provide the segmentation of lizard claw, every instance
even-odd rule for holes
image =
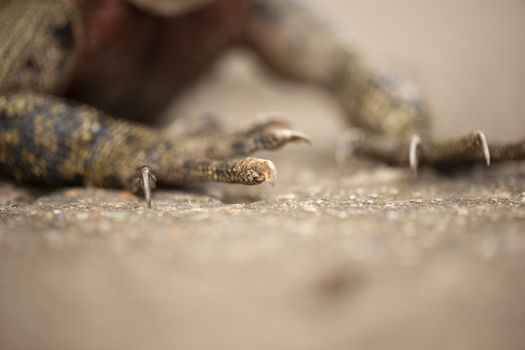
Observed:
[[[293,130],[287,129],[277,129],[273,131],[274,136],[278,139],[284,140],[288,140],[290,142],[308,144],[306,145],[311,145],[311,141],[309,137],[305,134],[301,132]]]
[[[477,137],[477,141],[480,145],[482,147],[483,153],[485,160],[486,165],[490,167],[491,161],[491,157],[488,142],[485,134],[480,130],[479,130],[475,132],[475,136]]]
[[[415,173],[413,174],[417,175],[418,167],[419,166],[418,151],[419,145],[420,147],[421,140],[420,136],[416,134],[411,137],[409,149],[409,163],[411,170]]]
[[[156,186],[156,177],[148,166],[143,166],[138,169],[138,180],[141,188],[142,188],[148,208],[151,208],[151,199],[152,191]]]

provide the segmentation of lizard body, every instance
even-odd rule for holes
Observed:
[[[173,18],[162,18],[137,9],[120,0],[111,0],[102,2],[92,2],[79,6],[82,18],[79,39],[79,62],[73,74],[73,79],[66,96],[73,99],[96,107],[106,112],[123,118],[151,123],[175,97],[207,72],[219,55],[240,41],[246,16],[246,1],[232,0],[213,2],[209,5]]]

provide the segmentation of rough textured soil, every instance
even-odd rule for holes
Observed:
[[[424,168],[417,179],[407,170],[356,161],[341,170],[331,157],[336,138],[343,130],[339,112],[329,98],[313,91],[270,80],[244,57],[239,60],[227,58],[225,68],[218,71],[207,85],[181,102],[176,114],[185,115],[214,111],[244,123],[262,109],[291,111],[296,127],[312,135],[314,143],[311,148],[291,146],[275,154],[260,155],[275,160],[280,177],[277,187],[238,187],[223,185],[157,191],[151,211],[137,198],[123,191],[75,188],[51,190],[4,183],[0,184],[0,349],[386,349],[525,349],[525,163],[512,163],[487,169],[481,166],[446,177]],[[450,60],[450,52],[438,46],[467,47],[476,28],[498,11],[483,11],[459,32],[452,24],[462,23],[460,13],[436,36],[456,39],[427,41],[423,16],[406,13],[419,19],[420,39],[444,55],[430,60],[443,62],[442,68],[420,63],[420,80],[430,91],[431,104],[452,119],[437,119],[438,134],[458,134],[480,127],[504,140],[525,134],[521,120],[511,118],[522,102],[512,104],[524,83],[516,87],[523,65],[506,62],[506,57],[523,57],[523,46],[498,54],[497,35],[483,42],[499,59],[504,71],[492,75],[490,95],[486,84],[472,83],[479,93],[443,95],[431,78],[452,73],[462,63],[466,70],[462,92],[469,91],[468,83],[483,75],[485,65],[500,67],[491,60],[470,64],[469,55],[478,55],[477,45],[456,52],[459,62]],[[384,27],[385,45],[405,48],[416,61],[426,57],[413,56],[414,42],[390,42],[399,27],[412,33],[409,19],[399,26]],[[386,10],[373,9],[375,0],[369,9],[350,1],[364,14],[374,13],[387,22]],[[360,31],[378,39],[360,24],[370,23],[349,11]],[[486,26],[504,34],[513,16],[499,26]],[[332,0],[335,11],[346,6],[346,1]],[[501,2],[516,9],[523,9],[523,5],[508,0]],[[485,111],[498,123],[491,130]],[[441,81],[442,87],[459,87],[456,82]],[[514,69],[516,80],[505,80],[506,74]],[[461,10],[455,2],[446,1],[450,9]],[[481,118],[458,119],[466,113]],[[490,8],[484,0],[480,9]]]

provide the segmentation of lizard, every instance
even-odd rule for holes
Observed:
[[[244,47],[255,52],[262,62],[279,75],[303,83],[314,84],[327,91],[341,104],[351,128],[343,137],[337,155],[343,160],[350,155],[367,156],[397,165],[409,165],[415,172],[420,165],[445,166],[483,161],[525,159],[525,139],[511,144],[491,144],[490,149],[484,133],[480,131],[453,140],[434,140],[430,132],[430,115],[418,91],[407,80],[374,67],[352,43],[341,39],[312,13],[308,7],[294,0],[1,0],[0,5],[0,175],[20,181],[55,186],[87,184],[97,186],[126,188],[134,192],[142,191],[150,208],[152,191],[157,186],[170,186],[183,183],[211,181],[250,185],[276,182],[276,169],[271,161],[252,157],[257,150],[275,150],[291,142],[309,143],[307,135],[290,128],[286,120],[275,118],[255,123],[247,128],[230,133],[218,132],[215,127],[174,135],[156,127],[161,113],[173,99],[208,72],[221,54],[234,47]]]

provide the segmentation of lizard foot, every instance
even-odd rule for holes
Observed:
[[[166,168],[161,168],[158,182],[162,185],[170,186],[183,183],[202,182],[212,181],[213,182],[222,182],[234,184],[253,185],[258,185],[266,182],[274,186],[277,180],[277,171],[275,166],[271,161],[252,157],[248,157],[240,160],[220,161],[222,160],[175,160]],[[148,209],[152,207],[152,191],[156,188],[157,182],[157,178],[149,166],[142,166],[138,170],[132,182],[132,191],[135,193],[141,191],[144,195]]]
[[[525,140],[514,144],[494,145],[489,145],[485,133],[479,130],[465,136],[453,139],[440,141],[431,140],[417,134],[412,135],[408,140],[401,138],[366,133],[358,129],[350,129],[342,137],[336,150],[336,159],[339,164],[345,164],[353,155],[371,157],[395,165],[408,165],[416,175],[420,165],[426,165],[438,168],[444,168],[483,162],[489,167],[493,160],[499,161],[525,158]]]

